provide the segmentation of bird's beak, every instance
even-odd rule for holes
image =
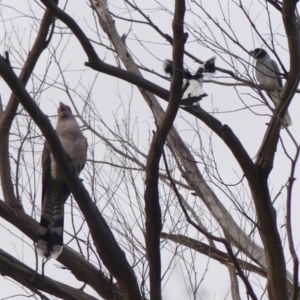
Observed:
[[[253,56],[254,56],[254,49],[253,51],[249,51],[248,53]]]
[[[64,103],[60,102],[59,103],[59,107],[60,111],[65,111],[66,109],[66,105]]]

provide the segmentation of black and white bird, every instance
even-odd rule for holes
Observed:
[[[256,63],[255,67],[256,71],[256,78],[258,82],[262,85],[266,87],[273,88],[276,90],[272,91],[267,91],[267,94],[273,102],[275,106],[275,108],[279,105],[280,101],[280,93],[282,92],[276,89],[283,86],[282,81],[280,74],[279,68],[276,62],[270,58],[269,54],[262,48],[257,48],[249,53],[256,58]],[[287,110],[282,121],[282,126],[285,127],[292,125],[292,121]]]
[[[202,90],[203,73],[213,73],[216,71],[215,64],[215,56],[202,64],[198,69],[194,75],[191,74],[188,69],[184,70],[184,74],[183,76],[185,80],[182,90],[182,99],[180,104],[186,106],[190,106],[199,101],[204,97],[208,95]],[[165,62],[164,69],[167,74],[170,74],[171,78],[173,75],[173,64],[171,60],[166,60]]]

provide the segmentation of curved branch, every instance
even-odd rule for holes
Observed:
[[[38,107],[18,79],[4,58],[0,55],[0,74],[28,113],[44,135],[50,147],[51,152],[60,167],[64,179],[75,198],[87,222],[97,251],[104,264],[116,279],[126,299],[135,300],[140,300],[141,296],[134,273],[126,258],[125,254],[116,241],[110,229],[96,205],[92,200],[88,192],[79,178],[75,176],[64,150],[49,120]]]
[[[225,247],[230,257],[237,272],[241,279],[244,283],[247,291],[247,293],[253,300],[257,300],[257,298],[250,283],[248,279],[242,270],[235,255],[234,254],[231,245],[232,244],[225,239],[221,237],[216,236],[210,233],[205,229],[204,229],[191,219],[183,202],[175,184],[170,176],[170,172],[167,163],[165,153],[163,153],[163,156],[166,170],[168,175],[170,179],[171,184],[176,195],[181,208],[185,216],[188,223],[190,224],[197,230],[208,238],[214,241],[221,242]]]
[[[222,251],[194,239],[179,234],[175,235],[173,234],[169,234],[162,232],[160,237],[165,239],[173,241],[181,245],[183,245],[207,256],[218,261],[222,264],[227,265],[234,265],[228,253]],[[253,272],[267,279],[267,272],[263,269],[255,265],[243,260],[236,258],[237,261],[241,268],[247,271]]]
[[[295,13],[297,1],[285,0],[282,7],[282,16],[288,42],[290,58],[290,67],[287,79],[281,93],[281,102],[276,108],[275,112],[266,132],[264,139],[258,154],[256,164],[268,175],[272,169],[276,150],[279,138],[280,122],[293,98],[298,87],[300,76],[300,59],[299,52],[300,54],[299,35],[299,21]],[[279,118],[275,117],[279,115]]]
[[[194,158],[176,130],[173,126],[168,135],[168,145],[172,153],[176,156],[183,166],[183,176],[187,182],[196,192],[199,197],[205,204],[223,229],[230,237],[233,244],[261,266],[266,267],[265,255],[263,249],[254,243],[240,228],[235,222],[232,217],[207,184],[200,172]],[[106,24],[103,20],[103,12],[107,7],[96,1],[95,9],[99,17],[102,17],[101,25],[103,29],[107,34],[125,66],[131,72],[141,77],[143,77],[126,47],[117,32],[114,24]],[[223,125],[216,119],[205,111],[192,108],[184,109],[197,117],[207,124],[215,132],[221,137],[223,136],[222,131]],[[163,119],[164,112],[154,95],[147,92],[140,88],[140,91],[153,113],[155,118],[158,122]],[[251,168],[252,161],[243,147],[238,142],[231,145],[230,140],[238,140],[232,131],[232,138],[227,140],[230,149],[237,148],[235,151],[241,154],[236,156],[242,166]],[[169,98],[162,98],[167,101]]]
[[[69,247],[64,245],[64,250],[58,258],[57,260],[72,272],[73,275],[80,281],[82,281],[93,288],[104,300],[123,300],[124,298],[118,286],[116,285],[112,285],[111,280],[102,273],[93,265],[76,252]],[[36,243],[38,236],[38,229],[39,223],[21,210],[11,206],[10,204],[0,200],[0,217],[16,227],[28,237]]]
[[[146,19],[148,23],[145,23],[150,26],[160,35],[167,40],[170,44],[171,45],[173,45],[173,40],[171,36],[162,32],[157,25],[156,25],[152,22],[151,18],[144,13],[143,10],[138,7],[127,0],[125,0],[127,4],[137,11]],[[238,81],[244,83],[242,84],[248,86],[252,87],[256,85],[253,82],[246,80],[238,76],[233,72],[224,68],[216,67],[216,70],[223,73],[228,75],[232,78]],[[205,62],[199,59],[189,52],[185,50],[184,54],[200,64],[204,63]]]
[[[145,79],[140,76],[113,66],[107,64],[101,61],[85,34],[74,20],[59,8],[50,0],[41,0],[51,12],[70,28],[82,46],[89,59],[89,65],[95,70],[124,80],[148,91],[167,101],[169,101],[170,94],[168,90],[164,89],[157,85]],[[243,155],[235,155],[244,172],[246,173],[245,159],[246,157],[247,166],[248,168],[251,160],[248,154],[232,131],[228,133],[224,134],[224,129],[222,129],[221,123],[215,118],[203,110],[199,111],[193,108],[183,108],[187,111],[203,121],[206,124],[218,135],[222,138],[233,153],[243,153]],[[98,8],[96,4],[94,9]]]
[[[20,199],[17,199],[14,193],[13,184],[11,180],[11,169],[9,159],[9,134],[11,126],[16,114],[19,103],[15,95],[12,93],[6,108],[0,119],[0,174],[3,193],[5,201],[10,201],[14,203],[14,205],[21,206]],[[20,81],[25,87],[41,54],[47,47],[51,39],[54,28],[54,19],[52,13],[48,10],[46,10],[42,19],[39,31],[34,44],[21,71],[19,78]],[[49,36],[49,30],[52,23],[52,28]]]
[[[251,257],[262,266],[266,267],[265,257],[262,249],[253,243],[240,229],[213,193],[205,183],[196,165],[192,156],[186,148],[176,132],[172,129],[169,135],[171,145],[176,148],[175,152],[185,166],[186,173],[184,177],[187,181],[195,190],[197,194],[206,204],[221,225],[223,229],[227,231],[232,240],[231,241]],[[41,0],[49,9],[71,29],[83,46],[89,58],[89,62],[95,70],[123,79],[159,96],[168,102],[169,96],[169,92],[155,85],[139,76],[139,72],[134,66],[130,55],[123,43],[121,47],[118,37],[112,36],[108,28],[107,33],[127,69],[135,74],[110,66],[102,62],[95,54],[94,50],[90,53],[88,52],[92,46],[86,47],[88,41],[84,34],[75,22],[66,14],[60,10],[49,0]],[[264,204],[268,203],[269,196],[267,187],[258,170],[253,164],[248,154],[232,131],[226,126],[221,125],[219,121],[203,111],[192,108],[189,108],[188,111],[202,120],[216,132],[226,143],[235,156],[244,173],[246,174],[250,185],[254,190],[253,194],[257,204],[262,199]],[[161,120],[163,113],[162,109],[152,96],[140,89],[147,101],[157,120]],[[104,1],[92,1],[101,21],[105,8],[102,7]],[[261,211],[267,211],[268,215],[274,212],[267,206]],[[269,259],[268,266],[271,262],[275,265],[277,264]],[[275,220],[271,217],[271,223]],[[239,247],[242,243],[244,247]]]
[[[288,294],[286,280],[286,272],[285,261],[281,241],[276,222],[276,213],[272,204],[267,186],[268,177],[272,169],[276,150],[279,139],[280,121],[293,98],[300,79],[300,65],[299,20],[296,15],[296,5],[297,1],[288,0],[284,0],[282,8],[282,16],[288,42],[290,58],[290,68],[286,82],[281,93],[281,102],[276,108],[275,113],[269,125],[259,152],[256,164],[259,170],[258,179],[250,183],[257,214],[261,237],[265,248],[268,267],[268,290],[269,298],[277,300],[284,299],[288,299]],[[281,118],[277,119],[277,114]]]
[[[292,228],[292,194],[294,183],[296,179],[295,177],[295,173],[297,162],[299,158],[300,152],[300,148],[298,145],[297,148],[296,153],[294,159],[290,158],[291,162],[291,168],[288,185],[287,190],[286,218],[287,234],[288,242],[289,246],[289,250],[293,260],[293,288],[292,299],[294,300],[298,299],[299,291],[300,293],[298,281],[299,283],[299,260],[296,249],[294,243]]]
[[[279,3],[281,3],[277,0],[267,0],[268,4],[269,3],[279,11],[282,12],[282,8]]]
[[[4,251],[0,249],[0,272],[2,276],[8,276],[26,287],[34,292],[39,291],[43,291],[57,297],[68,300],[96,300],[97,298],[91,296],[78,289],[69,286],[64,284],[59,281],[56,281],[46,276],[41,275],[36,273],[36,271],[30,268],[9,254]]]
[[[174,43],[173,54],[174,70],[178,70],[174,74],[171,85],[169,104],[162,120],[157,126],[157,131],[153,137],[148,156],[146,166],[146,174],[144,200],[145,198],[146,226],[146,245],[149,263],[150,275],[150,300],[161,300],[161,272],[160,249],[161,213],[159,198],[158,184],[159,174],[159,164],[162,154],[163,148],[167,139],[168,134],[172,126],[178,111],[181,99],[181,89],[183,81],[183,67],[183,51],[187,36],[183,31],[183,27],[185,11],[185,0],[177,0],[175,3],[175,10],[173,22]]]
[[[77,23],[66,13],[58,7],[50,0],[40,0],[52,13],[70,28],[70,29],[77,38],[83,49],[88,57],[89,61],[85,63],[85,65],[97,71],[116,77],[145,89],[155,94],[161,98],[168,101],[169,97],[169,91],[139,76],[114,66],[107,64],[100,59],[96,52],[91,43]],[[95,7],[99,1],[96,1]]]

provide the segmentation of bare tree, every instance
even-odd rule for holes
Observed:
[[[0,123],[0,174],[1,178],[0,211],[1,236],[6,236],[0,243],[0,274],[20,288],[6,293],[5,297],[25,296],[40,299],[134,299],[211,299],[215,294],[222,299],[258,299],[264,297],[274,300],[299,299],[297,219],[293,210],[296,205],[299,146],[296,117],[292,127],[281,128],[283,116],[297,94],[300,72],[299,17],[295,1],[260,1],[254,4],[239,0],[227,2],[213,1],[209,4],[198,1],[175,0],[172,4],[154,1],[120,1],[90,0],[88,4],[43,0],[18,5],[2,0],[1,12],[2,22],[0,69],[2,93]],[[41,151],[45,139],[48,143],[72,195],[66,204],[65,246],[57,260],[38,259],[36,248],[40,213]],[[56,115],[55,108],[63,98],[69,102],[89,141],[88,162],[80,179],[75,176],[50,121]],[[208,57],[217,56],[217,73],[204,77],[204,89],[210,96],[203,99],[203,108],[198,105],[180,107],[184,69],[196,70]],[[259,85],[255,77],[255,63],[248,51],[263,47],[279,64],[284,84],[278,91],[281,100],[275,109],[265,95],[276,87]],[[174,73],[170,80],[162,71],[163,59],[172,57]],[[228,290],[217,286],[223,281]]]

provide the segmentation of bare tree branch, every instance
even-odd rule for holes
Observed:
[[[2,276],[8,276],[21,283],[29,289],[35,292],[40,290],[58,297],[68,300],[96,300],[97,298],[91,296],[78,289],[73,288],[58,281],[53,280],[46,276],[38,274],[33,270],[9,254],[4,251],[0,249],[0,272]]]
[[[185,246],[193,249],[211,258],[216,260],[225,265],[233,265],[232,261],[229,255],[226,253],[208,245],[202,242],[196,240],[179,234],[175,235],[162,232],[161,237],[175,242]],[[237,260],[242,269],[249,271],[254,272],[259,275],[266,278],[267,274],[265,270],[252,264],[238,258]]]
[[[112,284],[110,279],[102,274],[101,271],[76,252],[67,246],[64,246],[64,250],[58,258],[58,261],[68,268],[77,279],[84,282],[89,285],[103,298],[107,300],[116,299],[123,300],[124,298],[118,286]],[[0,217],[12,224],[36,243],[38,236],[38,222],[36,221],[21,210],[11,206],[10,204],[0,200]]]
[[[187,36],[183,33],[183,28],[185,9],[185,0],[177,0],[175,4],[175,10],[173,22],[174,45],[173,52],[174,70],[178,70],[174,75],[172,80],[169,103],[166,112],[162,121],[157,124],[157,130],[153,137],[148,156],[146,167],[146,178],[145,182],[146,186],[144,195],[145,201],[146,223],[146,243],[150,272],[150,300],[161,300],[161,273],[160,250],[160,240],[159,238],[161,230],[161,212],[159,200],[158,184],[159,174],[159,164],[162,153],[162,150],[167,139],[167,136],[172,126],[180,105],[181,97],[181,90],[183,79],[183,72],[179,70],[183,70],[183,51]]]
[[[11,168],[9,160],[9,132],[18,107],[19,103],[14,94],[12,93],[6,108],[0,119],[0,145],[1,143],[0,152],[0,174],[4,197],[5,201],[11,201],[14,205],[19,206],[21,205],[21,199],[17,199],[14,193],[13,184],[11,180]],[[25,86],[30,78],[35,66],[43,51],[47,48],[52,36],[54,28],[54,19],[52,13],[48,10],[46,10],[42,19],[39,31],[34,44],[29,54],[19,77],[20,82]],[[49,30],[52,23],[52,28],[49,36]]]
[[[48,119],[34,102],[3,57],[1,55],[0,60],[0,74],[14,93],[20,102],[41,130],[50,146],[51,152],[57,162],[60,166],[65,181],[70,189],[87,221],[98,253],[103,262],[108,269],[116,278],[121,289],[124,293],[124,298],[133,300],[141,298],[140,294],[134,274],[126,259],[125,254],[121,249],[96,205],[91,199],[81,180],[75,176],[73,172],[64,150],[51,124]],[[135,285],[136,289],[133,288]]]

